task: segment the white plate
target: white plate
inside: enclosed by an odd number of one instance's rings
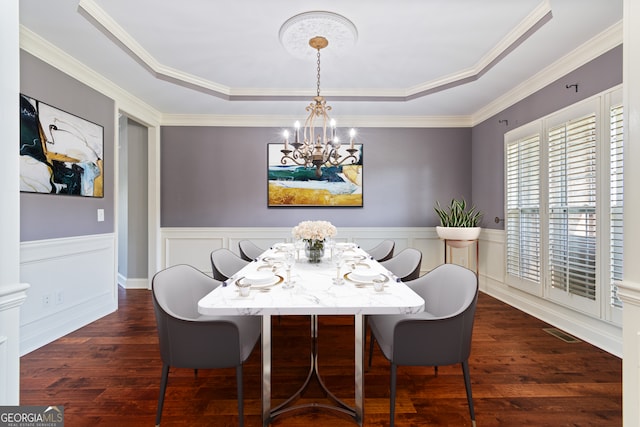
[[[345,261],[362,261],[366,259],[366,256],[362,255],[346,255],[345,257]]]
[[[283,262],[285,258],[284,259],[284,255],[274,255],[276,256],[271,256],[265,257],[261,259],[262,261],[272,265],[275,263]]]
[[[336,243],[336,247],[346,251],[347,250],[352,250],[356,248],[356,245],[353,243]]]
[[[276,285],[284,281],[284,277],[277,275],[272,275],[273,277],[271,281],[267,283],[261,284],[259,284],[251,283],[251,288],[254,289],[269,287]],[[243,285],[247,283],[249,283],[248,282],[245,277],[240,277],[235,283],[237,287],[239,284]]]
[[[271,272],[265,271],[257,271],[255,272],[251,272],[247,274],[244,278],[246,282],[257,285],[261,285],[273,282],[276,276]]]
[[[373,278],[374,280],[376,277],[380,277],[384,280],[385,284],[389,280],[388,276],[382,274],[378,274],[369,280],[361,280],[353,277],[352,272],[348,273],[347,273],[343,276],[348,280],[354,282],[357,284],[365,284],[369,285],[373,283]]]
[[[367,269],[361,268],[357,268],[350,273],[350,278],[354,279],[354,280],[370,282],[375,278],[380,276],[380,273]]]
[[[277,243],[273,245],[273,249],[277,252],[285,252],[294,250],[295,248],[294,244],[290,243]]]

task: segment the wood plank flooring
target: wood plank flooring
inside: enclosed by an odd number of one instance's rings
[[[583,342],[567,343],[543,331],[548,325],[482,293],[479,298],[470,366],[477,425],[481,427],[508,426],[593,426],[622,426],[622,360]],[[161,367],[150,291],[144,290],[120,290],[118,311],[23,357],[21,361],[21,405],[65,405],[65,426],[154,426]],[[438,377],[431,368],[399,367],[396,426],[471,426],[460,366],[440,367]],[[233,426],[238,424],[234,368],[199,372],[196,379],[192,370],[171,369],[162,422],[163,426]],[[273,318],[273,401],[277,404],[294,392],[306,376],[309,359],[309,322],[307,317]],[[353,403],[353,320],[348,316],[320,317],[319,336],[319,369],[328,388],[348,403]],[[365,374],[365,426],[387,426],[389,406],[389,364],[376,347],[372,366]],[[245,365],[245,426],[260,426],[260,350],[258,345]],[[352,421],[336,414],[305,410],[275,420],[273,426],[355,426]],[[322,400],[323,394],[318,386],[312,385],[302,399]]]

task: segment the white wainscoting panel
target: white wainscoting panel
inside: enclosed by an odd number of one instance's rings
[[[31,285],[27,293],[27,298],[21,309],[20,336],[21,340],[20,351],[22,355],[34,350],[87,324],[117,309],[117,285],[115,257],[115,234],[104,234],[41,241],[25,242],[21,244],[20,268],[21,280]]]
[[[505,261],[505,241],[506,235],[503,230],[483,230],[480,237],[480,290],[506,303],[569,333],[606,351],[619,357],[622,357],[622,326],[580,312],[510,286],[505,283],[506,266]]]
[[[285,227],[259,228],[243,227],[232,228],[162,228],[161,232],[163,268],[178,264],[189,264],[211,275],[210,252],[219,248],[227,248],[239,255],[238,242],[247,239],[266,249],[277,242],[292,241],[291,228]],[[422,272],[425,272],[442,263],[442,255],[441,242],[438,238],[434,228],[420,227],[411,228],[396,227],[361,228],[357,227],[340,227],[335,240],[358,243],[365,250],[374,247],[384,239],[391,239],[396,242],[395,254],[408,247],[415,247],[423,252]]]
[[[482,229],[479,243],[479,279],[481,291],[488,294],[607,351],[619,357],[622,353],[622,335],[621,326],[573,310],[537,296],[528,294],[505,284],[505,235],[504,230]],[[265,248],[276,242],[291,241],[291,228],[165,228],[161,230],[163,267],[184,263],[192,265],[211,276],[210,252],[216,248],[225,247],[238,254],[238,241],[248,239]],[[425,273],[444,262],[444,244],[433,227],[378,227],[374,228],[340,227],[336,239],[340,241],[356,242],[365,250],[373,247],[387,238],[396,241],[395,254],[410,246],[423,252],[421,274]],[[450,262],[462,265],[475,271],[475,244],[471,247],[452,250]]]
[[[0,286],[0,405],[18,405],[20,401],[19,388],[20,390],[20,357],[19,350],[20,342],[19,338],[20,310],[22,305],[26,299],[29,285],[25,283],[17,283],[15,284],[7,284]]]

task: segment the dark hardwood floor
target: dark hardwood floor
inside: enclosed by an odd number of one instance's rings
[[[583,342],[567,343],[543,331],[548,325],[481,293],[479,300],[470,365],[477,425],[481,427],[504,426],[622,426],[622,360]],[[21,361],[21,405],[65,405],[65,426],[154,426],[161,367],[150,291],[144,290],[120,290],[118,311],[23,357]],[[441,367],[436,377],[432,368],[399,367],[396,426],[471,426],[460,366]],[[238,424],[234,369],[200,371],[196,379],[192,370],[171,369],[162,426],[233,426]],[[273,399],[277,404],[295,391],[307,373],[309,323],[306,317],[273,318]],[[319,368],[329,389],[348,403],[353,403],[353,322],[350,316],[320,317]],[[365,374],[365,426],[388,426],[389,364],[376,347],[372,366]],[[246,426],[260,426],[260,351],[258,345],[244,366]],[[334,414],[306,410],[275,420],[273,426],[354,426],[353,422]],[[322,399],[320,388],[313,385],[303,399]]]

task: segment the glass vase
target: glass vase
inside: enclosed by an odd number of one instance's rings
[[[309,239],[305,241],[305,254],[307,258],[310,263],[319,263],[324,255],[325,248],[324,245],[324,240]]]

